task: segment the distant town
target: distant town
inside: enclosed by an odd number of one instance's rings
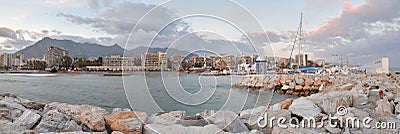
[[[69,51],[63,48],[55,46],[47,46],[46,51],[42,58],[24,58],[24,54],[17,54],[3,53],[0,57],[0,65],[2,70],[14,71],[23,70],[60,71],[111,71],[115,72],[122,71],[191,71],[196,72],[219,71],[229,73],[235,72],[246,73],[246,74],[259,72],[262,68],[268,70],[279,68],[287,68],[289,63],[289,58],[264,57],[260,57],[257,55],[221,55],[223,56],[191,55],[186,56],[178,54],[172,54],[169,58],[165,52],[146,52],[141,54],[141,57],[123,57],[118,55],[112,56],[82,58],[69,56]],[[313,61],[308,59],[308,55],[305,54],[301,55],[296,55],[292,61],[294,65],[307,66],[325,66],[325,61],[321,60]]]

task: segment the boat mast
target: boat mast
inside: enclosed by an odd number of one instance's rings
[[[301,54],[301,48],[302,34],[302,23],[303,13],[301,13],[300,23],[299,30],[299,47],[298,62],[298,66],[301,66],[302,65],[301,60],[303,56]]]

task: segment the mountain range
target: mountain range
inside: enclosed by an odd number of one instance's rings
[[[15,54],[23,54],[27,58],[42,58],[45,53],[48,46],[55,46],[63,48],[69,51],[69,56],[75,58],[101,57],[117,55],[121,56],[140,57],[141,54],[147,51],[150,52],[167,52],[167,48],[156,48],[140,47],[130,50],[126,50],[120,46],[116,44],[109,46],[99,45],[101,44],[83,43],[75,42],[71,40],[62,40],[54,39],[46,37],[41,40],[35,43],[34,44],[16,52]],[[168,52],[167,56],[171,56],[173,54],[187,55],[189,52],[184,51],[176,49],[170,48]],[[124,56],[124,52],[126,52],[125,54]]]

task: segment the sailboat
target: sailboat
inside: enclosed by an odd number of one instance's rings
[[[289,60],[288,68],[290,69],[291,67],[293,70],[292,58],[293,52],[297,42],[298,42],[298,50],[297,60],[298,58],[297,64],[297,68],[304,71],[301,72],[314,72],[320,68],[323,68],[318,66],[316,67],[308,67],[307,65],[308,55],[303,53],[302,52],[302,43],[301,45],[303,38],[302,32],[303,24],[303,13],[301,13],[300,19],[300,23],[298,29],[296,33],[295,39],[293,43]]]

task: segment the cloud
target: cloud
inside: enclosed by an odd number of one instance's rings
[[[345,0],[343,4],[344,9],[340,15],[330,19],[323,25],[318,28],[310,33],[313,39],[323,40],[329,38],[340,36],[346,39],[352,40],[356,40],[368,37],[368,31],[365,30],[365,24],[372,23],[380,21],[381,22],[392,22],[396,18],[400,17],[400,9],[398,8],[400,5],[400,1],[396,0],[367,0],[363,3],[361,5],[355,6],[349,1]]]
[[[1,28],[0,29],[0,37],[4,37],[12,39],[17,39],[17,37],[16,33],[12,30],[8,28],[3,27]]]
[[[151,34],[146,34],[150,37],[143,37],[146,38],[151,38],[158,34],[163,36],[167,36],[171,38],[177,34],[181,34],[178,29],[182,29],[184,30],[187,26],[184,22],[180,21],[171,24],[165,29],[163,29],[159,34],[160,27],[165,25],[172,21],[175,15],[173,11],[169,9],[158,6],[156,14],[151,15],[145,20],[140,20],[147,12],[156,7],[157,6],[148,4],[127,2],[126,1],[115,5],[113,7],[99,12],[99,14],[95,17],[88,18],[70,14],[60,13],[56,16],[67,18],[66,19],[71,22],[80,25],[89,25],[96,31],[105,33],[115,38],[117,43],[124,44],[128,38],[132,28],[136,25],[140,28],[133,32],[138,32],[142,36],[146,33],[153,33]],[[133,41],[140,44],[135,44],[128,46],[131,48],[137,47],[141,45],[141,41]],[[138,23],[139,21],[142,21],[139,26]]]

